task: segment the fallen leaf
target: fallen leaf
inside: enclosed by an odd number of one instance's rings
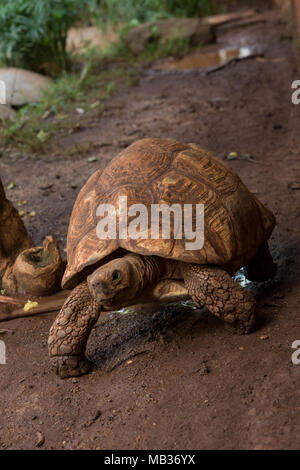
[[[97,161],[99,161],[99,158],[95,156],[91,156],[93,157],[89,157],[87,160],[89,163]]]
[[[91,104],[90,103],[90,108],[93,109],[99,106],[100,105],[100,101],[97,101],[95,102]]]
[[[12,182],[7,186],[7,189],[12,189],[16,187],[16,184],[14,180],[10,181]]]
[[[38,307],[38,302],[36,301],[32,301],[28,300],[25,305],[24,304],[23,310],[26,312],[34,308]]]
[[[40,130],[37,135],[38,136],[36,136],[38,140],[42,142],[46,142],[49,137],[49,133],[47,133],[42,130]]]
[[[238,153],[236,152],[231,152],[227,155],[227,159],[229,160],[233,160],[238,159]]]
[[[44,444],[45,440],[45,439],[44,435],[40,432],[38,432],[40,431],[36,432],[37,440],[36,446],[39,447],[40,447]]]
[[[34,211],[32,211],[29,213],[30,217],[34,217],[38,214]]]
[[[50,110],[45,111],[45,112],[42,117],[43,120],[47,119],[50,115],[52,112],[51,108]]]

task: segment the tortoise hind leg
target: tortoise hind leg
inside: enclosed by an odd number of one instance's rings
[[[210,266],[190,264],[186,264],[183,268],[184,282],[191,297],[198,305],[205,305],[210,312],[234,327],[237,333],[242,334],[248,333],[253,329],[254,323],[254,311],[256,302],[253,296],[245,289],[233,281],[232,277],[224,270],[216,266]]]
[[[254,282],[262,282],[271,279],[275,276],[277,269],[276,265],[274,262],[268,246],[268,242],[265,242],[259,249],[255,256],[252,258],[246,266],[245,271],[246,278]]]

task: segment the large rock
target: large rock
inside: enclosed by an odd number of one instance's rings
[[[215,37],[213,27],[204,20],[193,18],[191,19],[188,18],[184,19],[178,19],[162,20],[143,24],[130,30],[127,36],[126,41],[127,45],[133,54],[136,55],[140,54],[151,40],[157,39],[160,44],[164,44],[177,39],[187,39],[192,45],[203,44],[207,44],[214,41]]]
[[[8,120],[13,120],[15,116],[15,111],[8,105],[0,104],[0,120],[5,120],[10,119]]]
[[[6,104],[16,106],[21,106],[28,103],[40,101],[41,92],[51,84],[51,80],[48,78],[39,74],[25,70],[14,68],[4,68],[0,70],[0,80],[4,81],[6,88]]]
[[[67,41],[67,51],[84,51],[88,48],[93,47],[100,48],[104,48],[108,46],[110,42],[117,41],[118,37],[116,33],[113,29],[109,28],[104,32],[93,26],[83,27],[71,28],[68,34]]]

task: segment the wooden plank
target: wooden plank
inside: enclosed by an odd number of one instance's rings
[[[243,11],[225,14],[221,14],[209,16],[204,19],[207,22],[212,26],[219,26],[219,25],[234,21],[241,20],[257,15],[256,11],[252,9],[248,9],[250,10],[245,10]]]

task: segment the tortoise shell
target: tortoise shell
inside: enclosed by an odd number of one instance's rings
[[[62,283],[64,288],[75,287],[81,274],[102,264],[112,257],[119,255],[121,249],[145,255],[152,255],[199,264],[212,264],[222,266],[232,274],[252,258],[262,243],[268,239],[275,225],[275,217],[246,187],[241,180],[227,164],[209,152],[194,144],[184,144],[172,140],[152,139],[142,139],[125,149],[108,164],[105,169],[96,171],[89,179],[78,195],[71,216],[67,240],[67,253],[68,263]],[[204,244],[200,250],[186,250],[185,238],[175,239],[171,223],[171,236],[167,239],[143,239],[119,238],[117,233],[116,239],[100,239],[95,231],[99,218],[96,214],[99,204],[113,204],[117,212],[119,196],[127,196],[127,204],[144,204],[150,214],[152,204],[194,204],[204,204]]]

